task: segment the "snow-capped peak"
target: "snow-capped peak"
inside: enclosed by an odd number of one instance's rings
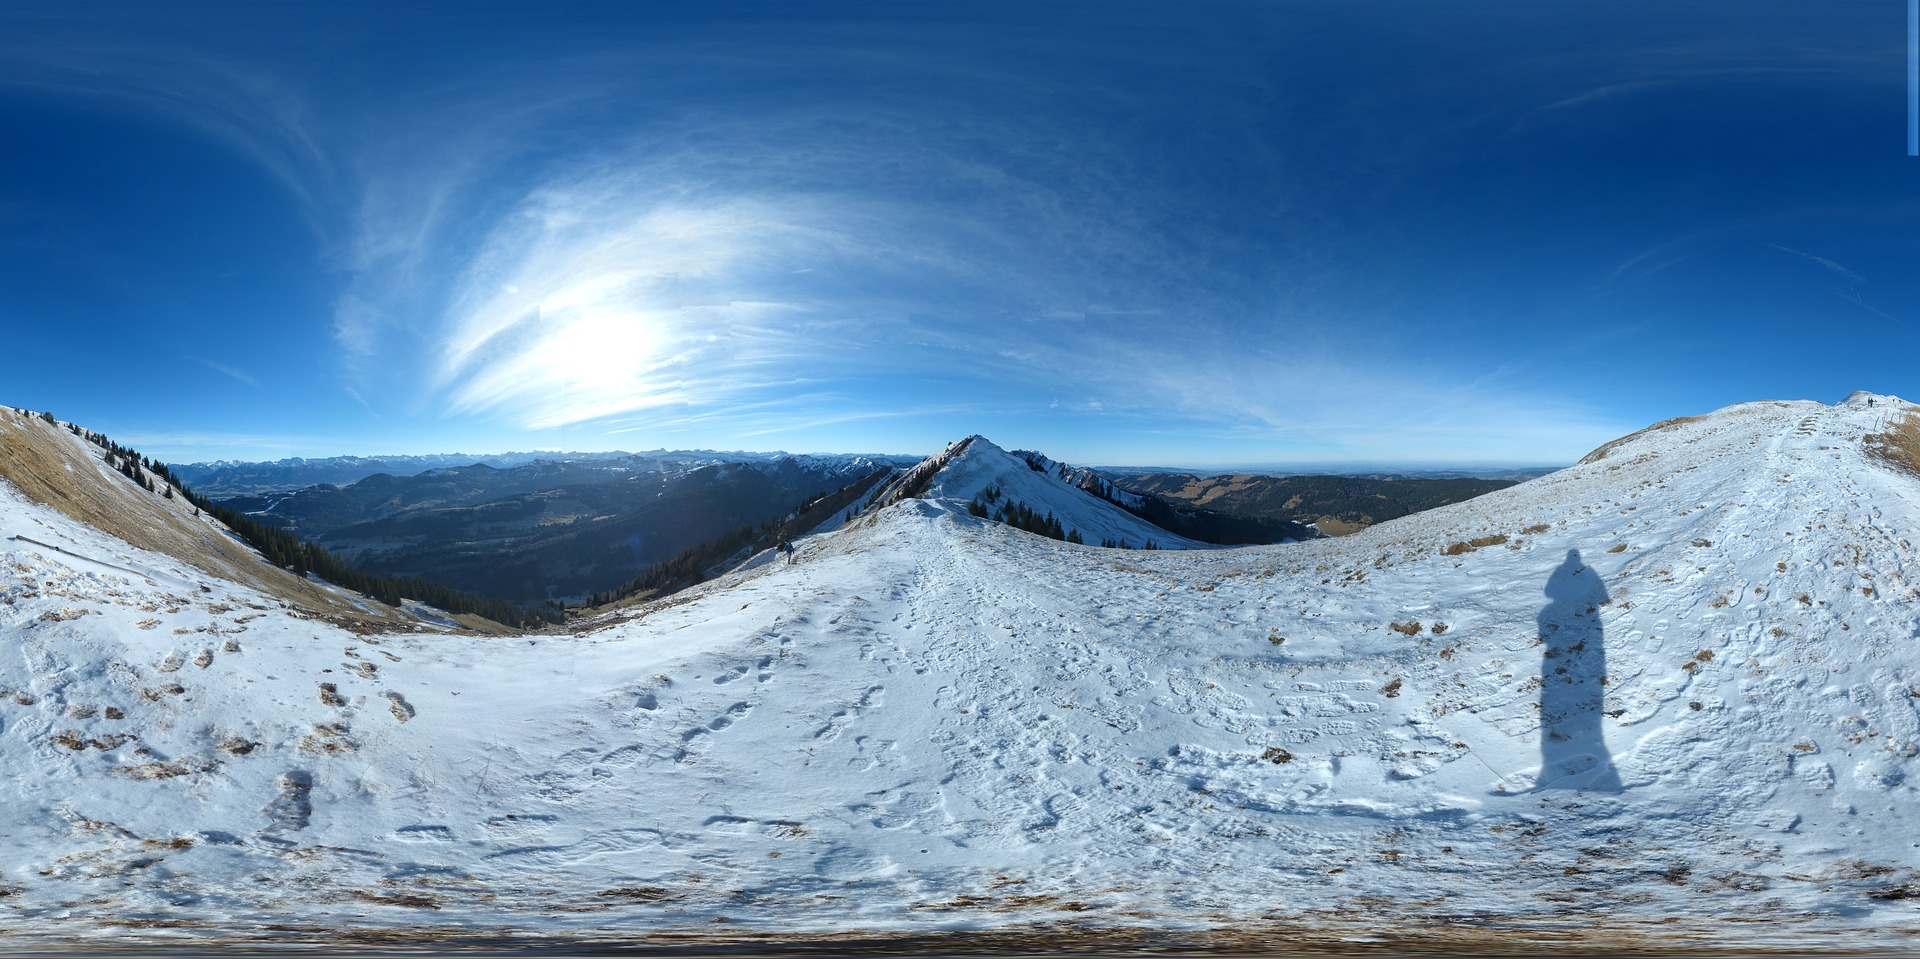
[[[1075,537],[1086,544],[1177,549],[1210,548],[1204,544],[1167,531],[1102,497],[1097,483],[1087,483],[1087,475],[1029,451],[1008,452],[978,433],[951,444],[904,474],[877,503],[883,506],[903,498],[921,498],[940,512],[981,515],[990,520],[1021,509],[1058,523],[1057,536]]]

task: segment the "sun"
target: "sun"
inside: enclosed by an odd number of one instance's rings
[[[561,388],[594,396],[643,394],[647,392],[646,373],[652,367],[663,335],[657,318],[643,311],[629,309],[597,309],[575,316],[548,335],[536,349],[548,380]]]

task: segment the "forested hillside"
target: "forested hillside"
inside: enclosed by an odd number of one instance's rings
[[[1155,495],[1174,502],[1233,515],[1310,524],[1330,535],[1344,535],[1380,522],[1467,500],[1518,484],[1511,480],[1394,478],[1386,479],[1333,476],[1276,476],[1230,475],[1202,477],[1186,473],[1113,474],[1110,481],[1130,492]]]
[[[369,571],[390,576],[425,576],[464,590],[528,604],[586,601],[592,594],[612,590],[679,553],[737,530],[779,520],[804,502],[886,466],[865,456],[788,458],[702,466],[691,469],[638,470],[632,460],[543,461],[503,470],[481,465],[428,471],[408,478],[379,474],[344,487],[322,485],[282,495],[239,497],[224,501],[256,522],[293,530]]]

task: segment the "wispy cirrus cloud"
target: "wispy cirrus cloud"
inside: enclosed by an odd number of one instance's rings
[[[344,195],[334,160],[314,130],[315,121],[297,87],[268,65],[244,57],[217,55],[193,44],[160,42],[156,37],[98,32],[51,16],[34,30],[17,23],[0,40],[0,87],[70,99],[119,103],[199,130],[259,164],[293,194],[316,236],[332,236],[331,220]]]
[[[748,401],[765,389],[783,386],[811,365],[826,374],[831,356],[852,346],[861,334],[844,299],[814,299],[791,281],[796,264],[848,258],[851,238],[819,224],[825,218],[799,201],[736,199],[714,203],[614,202],[627,194],[604,182],[542,190],[497,229],[462,279],[446,315],[433,385],[453,414],[500,415],[527,429],[543,429],[664,408],[680,410]]]
[[[1906,325],[1900,319],[1866,302],[1857,287],[1867,285],[1868,281],[1862,276],[1833,260],[1770,242],[1769,247],[1816,263],[1849,282],[1843,288],[1835,290],[1836,295],[1858,307],[1900,326]]]
[[[257,389],[261,388],[261,384],[251,375],[244,371],[224,363],[200,357],[189,357],[189,359],[250,387]]]
[[[1133,348],[1125,341],[1077,343],[1074,351],[1111,359],[1091,366],[1112,371],[1083,386],[1102,402],[1103,415],[1139,421],[1172,420],[1183,423],[1184,443],[1219,461],[1229,443],[1277,460],[1359,461],[1459,459],[1461,449],[1472,449],[1481,461],[1538,464],[1569,463],[1603,442],[1646,425],[1605,413],[1602,398],[1536,382],[1513,368],[1462,369],[1455,357],[1381,357],[1379,362],[1359,362],[1338,355],[1314,354],[1310,363],[1279,348],[1215,345],[1181,354],[1161,356],[1153,364],[1126,363]]]
[[[1833,260],[1777,244],[1769,243],[1770,248],[1801,257],[1816,263],[1856,284],[1864,284],[1867,280]]]
[[[355,361],[380,371],[386,357],[426,353],[421,402],[450,416],[482,416],[531,430],[650,415],[661,425],[725,405],[746,405],[788,393],[796,380],[915,383],[980,377],[978,343],[1019,343],[1032,327],[1166,314],[1168,276],[1183,286],[1202,282],[1198,257],[1163,245],[1155,225],[1111,200],[1076,210],[1063,203],[1055,181],[1106,177],[1079,154],[1016,177],[949,141],[979,139],[1016,151],[1035,137],[988,116],[926,118],[885,107],[822,120],[786,115],[689,123],[607,146],[597,162],[541,170],[522,180],[518,203],[452,215],[431,197],[363,224],[364,267],[335,308],[335,338]],[[428,223],[450,219],[482,226],[463,248]],[[878,413],[899,401],[856,388],[847,394]],[[440,243],[438,257],[398,256],[423,236]]]

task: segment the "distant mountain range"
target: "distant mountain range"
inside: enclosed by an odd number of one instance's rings
[[[539,459],[504,469],[482,464],[429,469],[407,477],[380,472],[344,486],[326,483],[292,491],[225,497],[222,504],[316,542],[367,571],[390,576],[419,575],[462,590],[523,603],[576,602],[630,580],[639,571],[696,544],[781,517],[807,500],[878,472],[917,462],[905,457],[661,452],[646,454],[608,454]],[[234,480],[270,474],[230,466]],[[299,475],[303,465],[271,475]],[[744,459],[711,461],[736,454]]]
[[[382,473],[407,478],[426,471],[481,465],[500,470],[541,463],[584,466],[605,465],[637,472],[684,470],[725,463],[792,461],[832,468],[832,464],[857,459],[912,464],[919,457],[881,454],[791,454],[784,452],[713,451],[709,450],[674,451],[659,449],[641,452],[512,452],[493,454],[441,454],[291,458],[268,462],[223,460],[171,466],[175,476],[201,494],[217,498],[291,491],[322,484],[347,485]]]

